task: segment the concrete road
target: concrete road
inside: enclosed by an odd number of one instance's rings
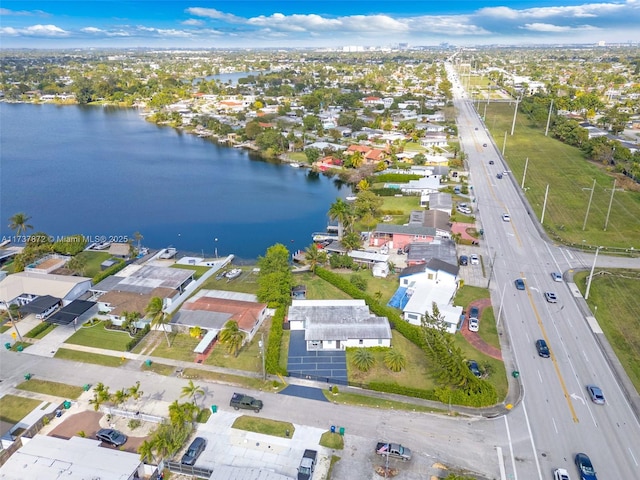
[[[507,435],[498,445],[502,449],[504,464],[503,478],[548,479],[555,467],[563,467],[577,477],[573,459],[577,452],[588,453],[601,478],[640,479],[640,425],[597,342],[599,327],[585,312],[581,296],[574,284],[554,282],[549,274],[553,271],[563,272],[570,269],[591,267],[594,256],[555,246],[542,236],[537,219],[533,218],[522,198],[518,180],[508,173],[499,180],[495,174],[509,170],[469,101],[455,100],[460,113],[459,128],[462,145],[468,155],[476,207],[485,236],[486,257],[495,258],[491,283],[491,293],[496,312],[501,312],[498,322],[505,341],[504,352],[519,372],[524,392],[523,401],[503,420]],[[599,385],[604,391],[608,403],[603,406],[593,404],[586,394],[585,386],[591,383]],[[539,358],[534,345],[535,339],[545,339],[551,348],[551,358]],[[638,260],[604,258],[600,255],[597,265],[628,266]],[[546,303],[544,291],[554,291],[558,297],[558,303]],[[523,291],[515,290],[515,278],[523,278],[527,288]],[[511,222],[502,221],[502,213],[510,213]]]

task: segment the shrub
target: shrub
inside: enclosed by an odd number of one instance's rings
[[[124,268],[128,264],[121,259],[118,263],[107,269],[99,273],[93,277],[92,282],[94,285],[98,283],[108,277],[118,272]]]
[[[337,395],[339,392],[339,390],[337,386],[335,385],[333,385],[331,389],[332,393],[332,394]]]
[[[127,343],[126,348],[127,351],[131,351],[146,335],[150,330],[150,325],[146,324],[144,328],[138,331],[134,337]]]
[[[49,323],[45,322],[42,322],[35,327],[25,334],[25,337],[30,338],[35,338],[41,333],[50,328],[53,328],[53,325]]]
[[[375,364],[375,358],[371,352],[364,348],[360,348],[354,353],[353,360],[353,364],[361,371],[365,372],[369,371],[371,367]]]
[[[265,366],[268,373],[273,374],[280,374],[285,375],[287,374],[286,370],[282,369],[279,364],[281,345],[283,333],[283,325],[286,307],[284,305],[280,305],[277,309],[273,317],[266,350]]]
[[[349,282],[361,291],[366,291],[367,287],[367,280],[359,275],[351,275]]]
[[[127,425],[132,431],[141,426],[141,421],[137,419],[132,419],[130,420],[129,421]]]

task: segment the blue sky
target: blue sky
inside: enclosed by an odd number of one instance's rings
[[[248,0],[202,1],[138,0],[130,1],[86,0],[18,1],[4,0],[0,4],[0,48],[137,47],[223,48],[236,47],[332,47],[349,45],[390,46],[402,42],[411,45],[437,45],[444,42],[456,45],[582,43],[640,42],[640,0],[558,0],[554,1],[480,0],[453,1],[421,0],[376,0],[310,1],[304,0],[258,1]]]

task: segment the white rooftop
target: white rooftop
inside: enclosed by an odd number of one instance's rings
[[[114,449],[100,447],[101,442],[97,440],[78,437],[73,437],[68,440],[42,435],[36,435],[31,439],[23,438],[24,445],[10,457],[0,469],[0,479],[23,480],[28,478],[54,480],[62,479],[71,480],[82,480],[98,478],[113,480],[128,480],[141,464],[139,455]]]

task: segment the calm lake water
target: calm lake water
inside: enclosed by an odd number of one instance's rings
[[[26,212],[34,229],[55,236],[81,234],[91,239],[101,236],[114,237],[130,236],[137,231],[144,235],[143,245],[153,248],[172,246],[182,251],[212,256],[216,247],[220,255],[233,254],[245,262],[264,255],[267,247],[282,242],[291,252],[311,245],[311,232],[325,230],[328,221],[327,211],[336,198],[350,195],[350,188],[324,176],[315,176],[306,170],[262,161],[239,149],[220,147],[210,141],[166,127],[158,127],[145,121],[136,110],[110,108],[20,104],[0,104],[0,237],[14,235],[8,228],[8,219],[17,212]]]

